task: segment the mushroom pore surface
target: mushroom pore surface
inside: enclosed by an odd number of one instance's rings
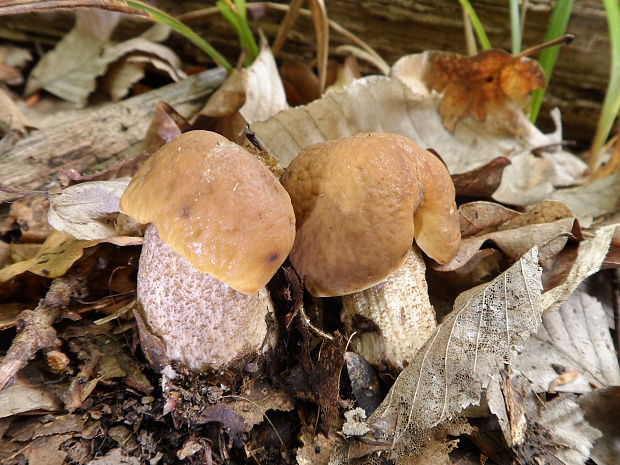
[[[457,251],[460,243],[460,228],[456,210],[454,185],[446,168],[439,159],[407,138],[395,134],[379,133],[367,133],[314,145],[301,152],[289,166],[282,181],[291,198],[295,212],[297,232],[290,261],[301,276],[308,291],[315,296],[330,296],[345,295],[365,289],[382,281],[403,264],[415,238],[418,245],[430,257],[441,263],[449,261]]]
[[[121,200],[121,210],[139,222],[155,224],[160,236],[169,247],[192,264],[197,270],[210,274],[238,291],[248,294],[255,293],[266,284],[286,258],[293,243],[295,232],[295,219],[289,196],[266,166],[244,149],[216,133],[205,131],[190,131],[179,136],[154,153],[141,167],[131,181]]]

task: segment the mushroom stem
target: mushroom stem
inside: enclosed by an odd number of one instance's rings
[[[148,331],[162,342],[168,359],[180,361],[192,370],[224,369],[234,364],[248,362],[259,355],[263,355],[274,346],[276,329],[272,303],[266,287],[251,295],[240,293],[210,275],[199,271],[162,241],[157,234],[157,229],[151,224],[146,229],[139,267],[137,290],[138,298],[142,306],[142,318]],[[140,337],[146,354],[153,352],[149,346],[153,338],[140,333]]]
[[[425,262],[419,249],[414,245],[407,257],[405,263],[381,283],[362,291],[343,296],[342,300],[343,308],[341,317],[346,331],[350,333],[357,332],[352,341],[355,351],[373,364],[378,365],[386,364],[403,370],[406,362],[411,361],[418,350],[432,334],[436,326],[435,312],[429,300],[428,291],[425,274]]]

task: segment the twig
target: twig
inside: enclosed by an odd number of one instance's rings
[[[0,392],[26,363],[33,358],[38,350],[53,346],[56,338],[56,333],[52,326],[58,319],[62,309],[68,305],[72,297],[79,295],[84,287],[83,280],[73,273],[53,281],[44,299],[42,299],[34,310],[25,310],[18,317],[21,330],[14,339],[6,355],[0,364]]]

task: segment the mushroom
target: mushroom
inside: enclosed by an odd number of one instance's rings
[[[460,228],[456,210],[454,185],[446,168],[438,158],[405,137],[384,133],[367,133],[313,145],[298,155],[285,172],[282,182],[291,197],[296,217],[296,236],[290,259],[309,292],[316,297],[344,296],[342,318],[346,331],[359,333],[354,342],[357,351],[372,363],[385,362],[401,369],[431,334],[436,325],[434,311],[429,301],[425,276],[425,264],[418,247],[427,255],[440,263],[445,263],[455,255],[460,243]]]
[[[141,223],[148,223],[139,265],[137,293],[141,308],[139,325],[142,344],[148,357],[155,366],[163,368],[157,352],[163,360],[178,360],[191,370],[224,369],[234,363],[243,363],[268,350],[273,341],[273,306],[265,286],[286,258],[294,241],[294,215],[289,196],[269,169],[242,147],[213,132],[193,131],[181,135],[158,150],[143,164],[131,181],[120,202],[122,211]]]

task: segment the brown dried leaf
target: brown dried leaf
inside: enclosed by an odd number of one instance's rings
[[[516,133],[520,132],[520,122],[521,109],[527,101],[527,97],[532,91],[545,86],[544,72],[538,62],[527,58],[513,56],[503,50],[494,49],[483,51],[474,56],[463,56],[458,54],[438,51],[427,51],[420,54],[403,57],[397,63],[392,75],[409,80],[420,79],[429,89],[444,93],[438,109],[446,126],[452,133],[458,121],[468,116],[483,122],[489,117],[503,122],[504,126]],[[417,70],[407,63],[409,61],[418,65]]]
[[[503,224],[497,226],[495,231],[463,239],[456,255],[451,261],[443,265],[433,266],[436,271],[453,271],[466,264],[478,251],[486,241],[492,241],[501,250],[512,259],[515,260],[536,245],[540,248],[540,260],[547,259],[556,254],[563,248],[566,242],[571,235],[575,219],[569,209],[559,202],[549,201],[542,201],[529,212],[524,214],[517,214]],[[470,205],[468,215],[475,206]],[[484,204],[480,203],[484,209]]]
[[[24,261],[15,263],[1,270],[0,271],[0,282],[4,282],[18,275],[28,271],[37,275],[49,278],[56,278],[64,275],[68,270],[83,254],[85,248],[92,247],[100,242],[96,240],[92,241],[84,241],[78,240],[68,234],[60,232],[53,232],[43,244],[34,258]]]
[[[53,230],[49,225],[47,221],[47,215],[49,207],[49,202],[47,198],[43,197],[30,197],[12,203],[10,209],[7,223],[17,223],[21,233],[20,239],[24,242],[42,242],[51,234]]]
[[[561,282],[551,289],[546,291],[541,297],[541,305],[545,312],[553,311],[559,308],[577,288],[584,279],[600,270],[609,249],[613,235],[619,219],[615,218],[586,231],[589,237],[585,240],[579,243],[577,254],[564,278]]]
[[[264,421],[266,412],[270,410],[289,411],[294,410],[294,400],[285,392],[279,389],[275,389],[268,384],[263,382],[251,383],[251,386],[242,388],[241,394],[232,402],[228,403],[229,406],[243,417],[248,431],[254,426]]]
[[[503,157],[499,157],[477,169],[464,173],[451,176],[455,186],[456,194],[460,196],[490,198],[500,185],[502,178],[503,171],[512,162],[507,158]]]
[[[514,217],[519,215],[520,213],[496,203],[480,201],[478,202],[471,202],[464,204],[459,207],[459,213],[461,228],[461,236],[465,238],[497,230],[499,226]]]
[[[279,72],[281,76],[286,93],[288,103],[292,106],[304,105],[319,98],[321,94],[320,91],[318,78],[312,69],[304,62],[297,60],[285,60],[279,68]]]
[[[479,403],[481,390],[488,377],[497,373],[504,364],[510,361],[512,351],[521,345],[538,326],[542,309],[539,304],[542,271],[538,264],[538,254],[535,248],[526,253],[519,261],[491,282],[462,293],[455,301],[454,310],[441,323],[432,337],[419,352],[411,364],[401,373],[384,401],[367,421],[375,431],[366,435],[376,442],[380,438],[385,441],[385,449],[390,449],[393,457],[409,456],[425,442],[432,428],[458,416],[465,407]]]

